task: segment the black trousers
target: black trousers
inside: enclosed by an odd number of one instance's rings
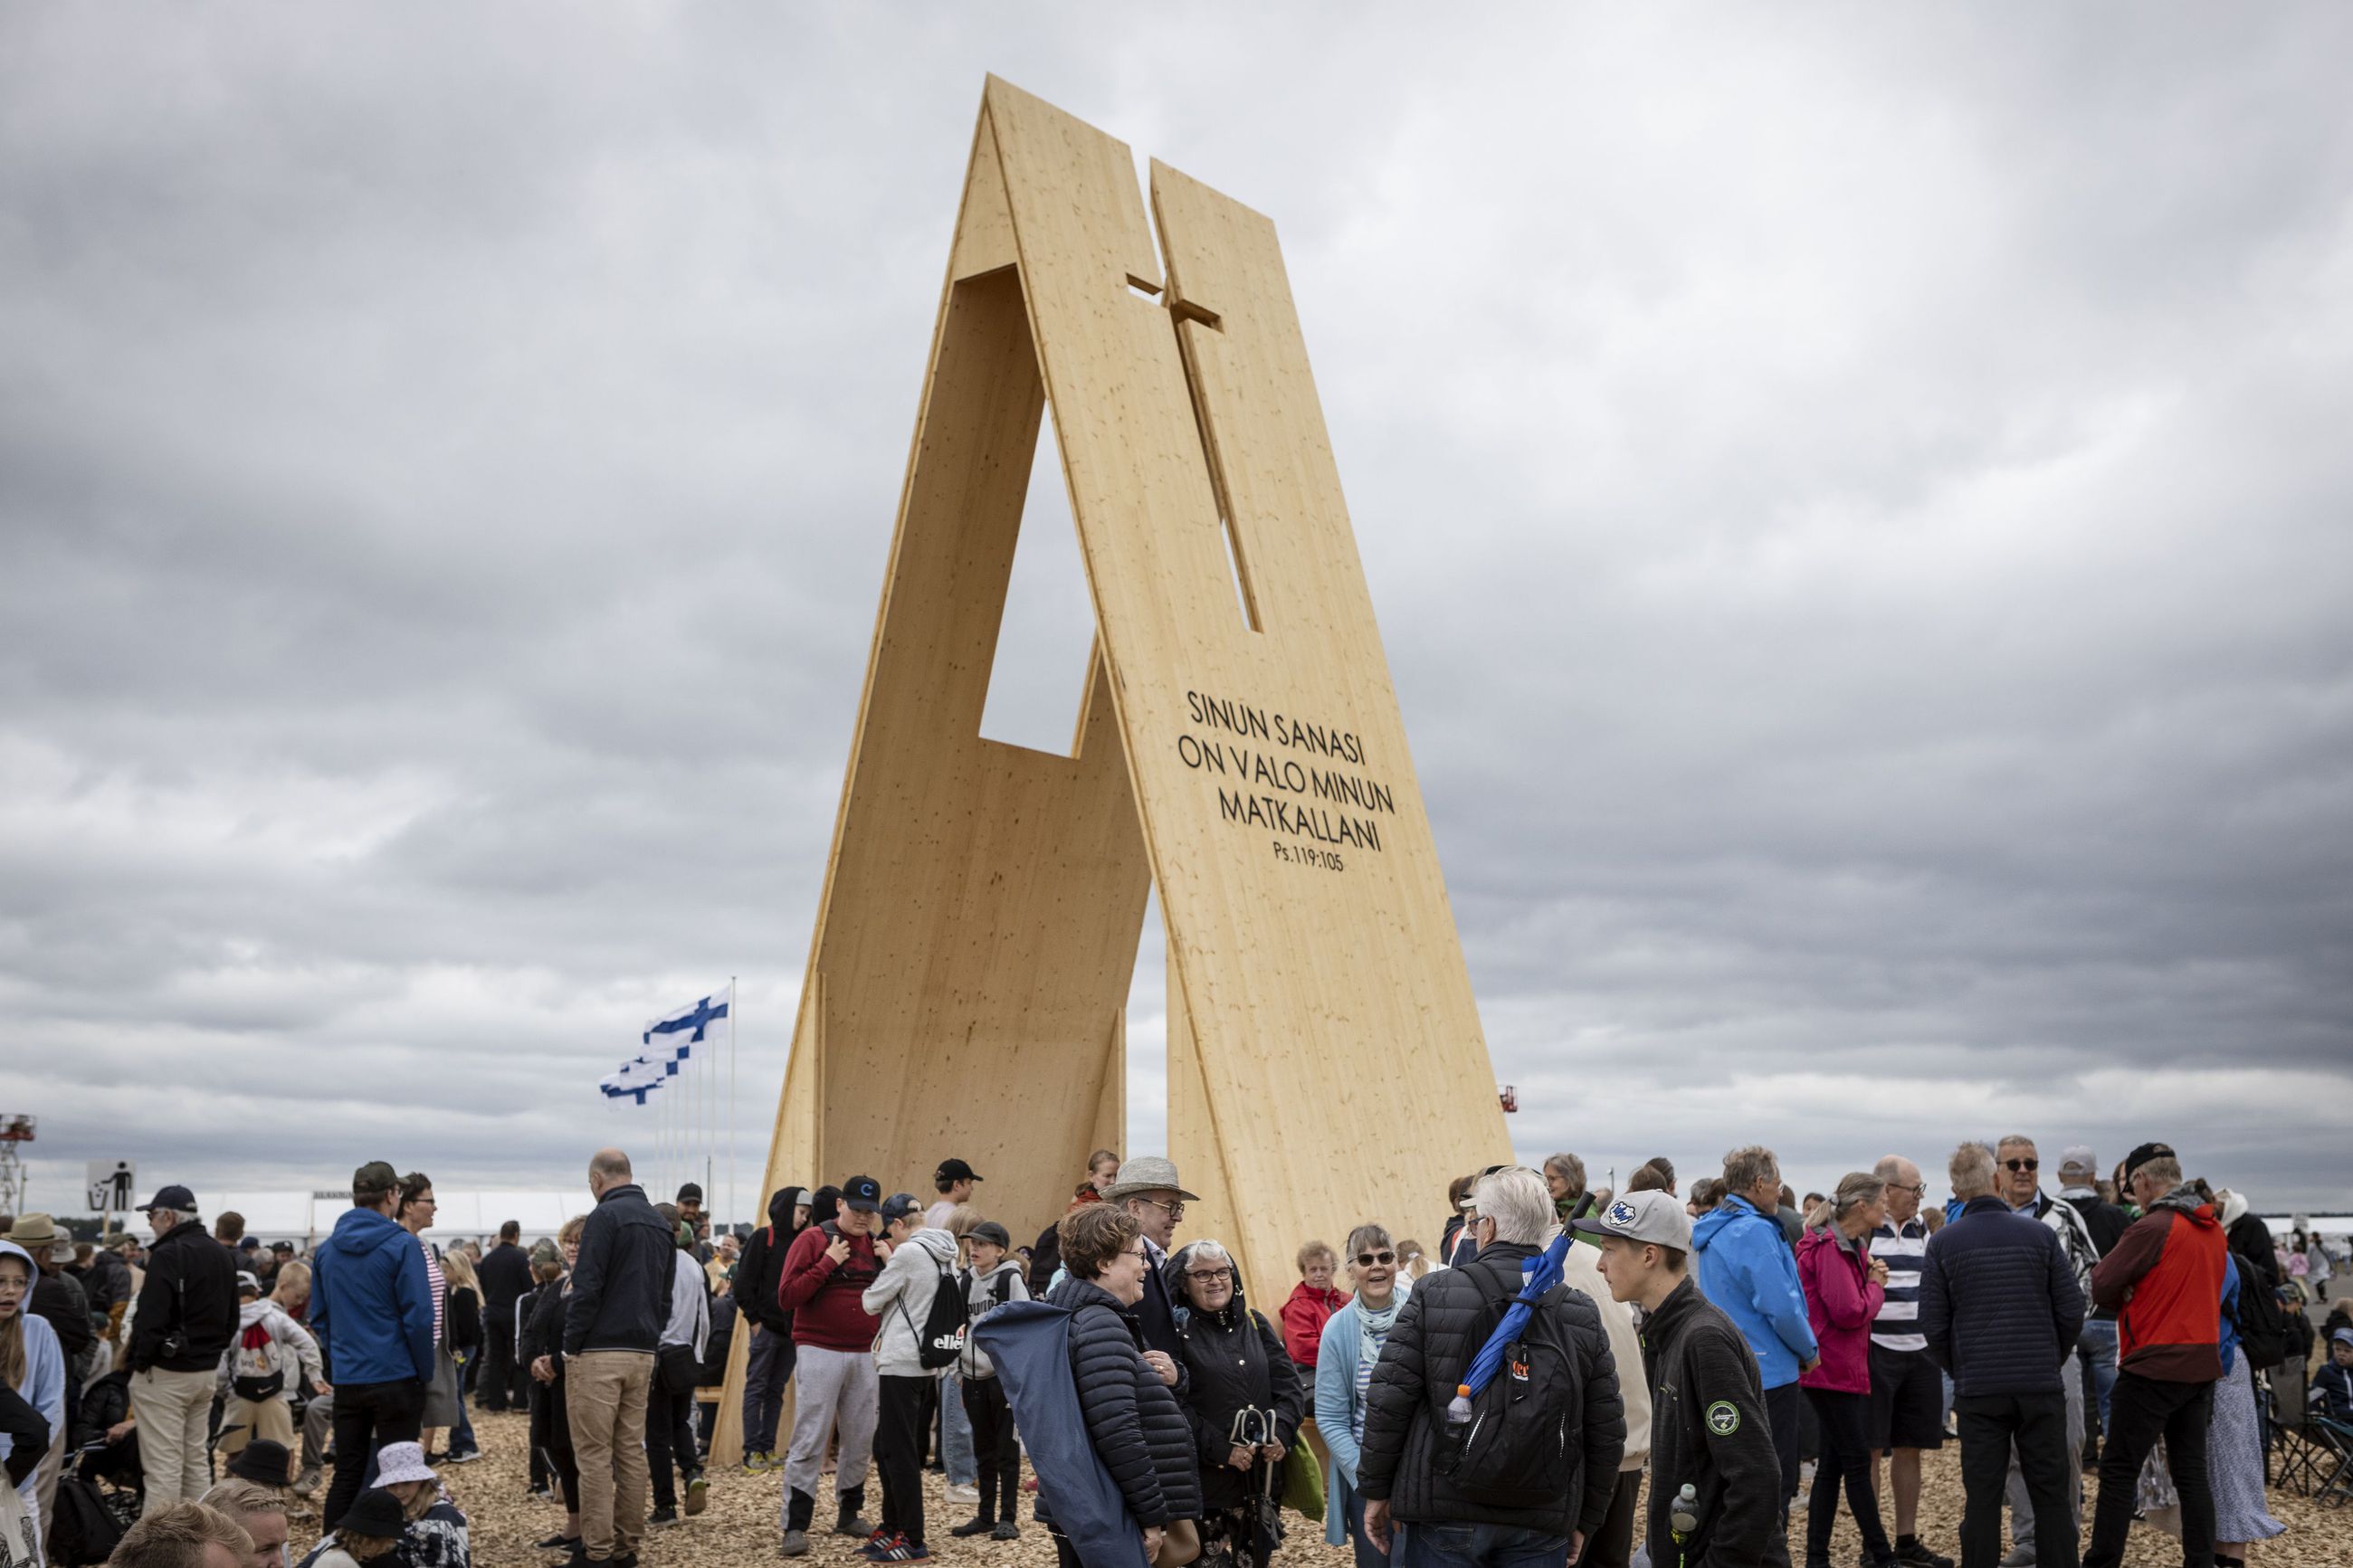
[[[1588,1541],[1578,1561],[1579,1568],[1629,1568],[1637,1514],[1636,1505],[1644,1472],[1639,1468],[1620,1471],[1610,1508],[1598,1529]]]
[[[333,1417],[334,1474],[322,1509],[322,1530],[332,1531],[362,1490],[363,1478],[381,1446],[396,1442],[415,1442],[420,1438],[426,1390],[422,1380],[411,1378],[394,1382],[336,1384]]]
[[[518,1363],[512,1308],[505,1312],[486,1309],[483,1324],[484,1341],[476,1378],[476,1408],[492,1412],[528,1407],[528,1370]]]
[[[544,1385],[534,1381],[529,1395],[533,1475],[551,1477],[556,1483],[567,1512],[576,1514],[579,1508],[579,1472],[571,1437],[564,1384],[561,1380]]]
[[[932,1403],[937,1383],[930,1377],[885,1373],[880,1377],[879,1415],[872,1455],[882,1489],[881,1529],[904,1535],[911,1545],[925,1542],[922,1478],[928,1445]]]
[[[1870,1475],[1870,1394],[1807,1388],[1804,1398],[1815,1415],[1819,1442],[1817,1467],[1809,1499],[1806,1552],[1809,1561],[1827,1560],[1841,1483],[1869,1563],[1891,1558],[1893,1549],[1883,1524]]]
[[[1789,1506],[1799,1489],[1801,1412],[1804,1405],[1800,1386],[1795,1382],[1762,1392],[1772,1441],[1780,1469],[1780,1520],[1786,1529]]]
[[[2044,1394],[1955,1395],[1954,1415],[1960,1440],[1965,1503],[1960,1536],[1962,1568],[1996,1568],[2000,1557],[2005,1489],[2013,1441],[2034,1516],[2037,1568],[2076,1568],[2078,1540],[2069,1476],[2078,1462],[2076,1438],[2069,1430],[2063,1393],[2054,1390]],[[2137,1469],[2121,1483],[2119,1494],[2128,1525]]]
[[[976,1518],[994,1523],[1018,1521],[1019,1491],[1019,1449],[1013,1415],[1000,1378],[993,1376],[985,1379],[963,1378],[962,1399],[972,1427],[977,1467],[978,1510]]]
[[[677,1506],[675,1477],[681,1472],[691,1480],[701,1468],[694,1422],[693,1395],[697,1367],[691,1352],[681,1346],[664,1346],[658,1356],[656,1373],[649,1393],[646,1422],[647,1450],[654,1506],[671,1510]]]
[[[2212,1384],[2163,1382],[2120,1369],[2111,1394],[2107,1433],[2099,1468],[2099,1489],[2090,1544],[2084,1559],[2084,1568],[2117,1568],[2131,1525],[2137,1477],[2152,1447],[2161,1436],[2166,1445],[2168,1469],[2179,1500],[2184,1568],[2211,1568],[2215,1518],[2208,1466],[2208,1432],[2211,1411]]]

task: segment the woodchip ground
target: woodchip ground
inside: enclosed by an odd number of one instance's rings
[[[526,1495],[526,1421],[518,1415],[476,1416],[484,1459],[441,1470],[449,1489],[470,1517],[473,1559],[480,1568],[554,1568],[559,1554],[536,1551],[532,1543],[561,1528],[561,1508]],[[720,1568],[756,1562],[778,1563],[780,1477],[713,1472],[707,1509],[698,1517],[647,1532],[639,1554],[646,1568]],[[2323,1509],[2290,1490],[2272,1490],[2272,1512],[2289,1527],[2286,1534],[2252,1549],[2249,1559],[2276,1568],[2346,1568],[2353,1563],[2353,1509]],[[925,1477],[927,1531],[933,1553],[941,1563],[984,1568],[1041,1568],[1055,1560],[1046,1531],[1028,1519],[1034,1494],[1024,1493],[1022,1537],[1012,1542],[952,1539],[946,1531],[972,1516],[968,1506],[945,1503],[938,1474]],[[1929,1458],[1922,1510],[1922,1532],[1936,1549],[1956,1557],[1962,1498],[1957,1448],[1950,1445]],[[1275,1562],[1295,1568],[1351,1568],[1349,1549],[1325,1545],[1320,1523],[1291,1515],[1291,1532]],[[828,1475],[811,1552],[800,1562],[812,1565],[861,1564],[852,1542],[829,1533],[832,1512]],[[2172,1568],[2181,1558],[2173,1538],[2137,1525],[2125,1560],[2129,1568]],[[1850,1568],[1861,1558],[1857,1536],[1842,1511],[1831,1551],[1833,1563]],[[1802,1563],[1802,1513],[1791,1525],[1792,1559]],[[869,1478],[868,1513],[880,1508],[879,1482]],[[2086,1526],[2094,1486],[2087,1477]]]

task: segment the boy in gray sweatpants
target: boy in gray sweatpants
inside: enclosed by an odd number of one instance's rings
[[[777,1289],[779,1305],[794,1314],[796,1408],[783,1479],[781,1553],[792,1557],[807,1553],[818,1487],[829,1440],[839,1436],[836,1532],[871,1539],[874,1531],[861,1515],[863,1490],[878,1418],[881,1378],[871,1352],[878,1320],[862,1307],[861,1295],[875,1280],[889,1252],[876,1244],[881,1191],[872,1177],[856,1176],[844,1184],[838,1219],[802,1232],[786,1254]]]

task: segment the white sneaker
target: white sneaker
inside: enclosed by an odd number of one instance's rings
[[[974,1485],[949,1485],[944,1489],[944,1499],[950,1502],[976,1504],[979,1500],[978,1488]]]

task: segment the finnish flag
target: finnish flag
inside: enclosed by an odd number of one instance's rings
[[[730,998],[723,996],[706,996],[649,1025],[644,1034],[643,1043],[650,1050],[658,1046],[686,1047],[705,1042],[708,1026],[730,1016]],[[684,1059],[689,1051],[681,1047],[678,1052],[678,1059]]]

